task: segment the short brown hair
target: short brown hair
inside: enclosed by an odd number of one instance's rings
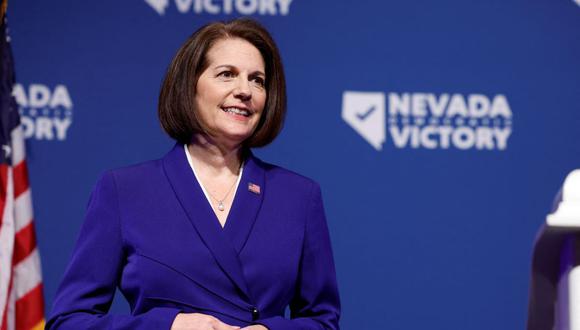
[[[277,47],[271,36],[265,28],[255,20],[245,18],[224,22],[216,22],[203,26],[190,36],[177,52],[166,73],[162,86],[159,99],[158,110],[159,119],[163,128],[171,137],[180,142],[186,144],[190,142],[193,134],[206,131],[202,125],[194,108],[197,82],[199,78],[208,65],[207,54],[209,50],[217,41],[229,38],[240,38],[247,41],[257,48],[261,54],[265,63],[267,101],[260,120],[254,132],[244,143],[244,147],[260,147],[271,143],[279,133],[283,125],[286,111],[286,90],[284,73],[280,55]]]

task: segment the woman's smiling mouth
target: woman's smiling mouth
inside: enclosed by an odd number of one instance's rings
[[[248,117],[253,113],[248,110],[243,108],[235,107],[221,107],[222,111],[233,114],[241,116]]]

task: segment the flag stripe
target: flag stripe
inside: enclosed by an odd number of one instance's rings
[[[42,289],[42,280],[40,262],[33,222],[33,215],[27,168],[24,137],[21,127],[17,104],[12,94],[14,83],[14,65],[8,37],[6,33],[6,17],[0,21],[0,156],[0,311],[0,330],[25,330],[38,329],[43,326],[44,303]]]
[[[27,163],[23,161],[14,166],[14,173],[13,177],[14,183],[14,196],[17,197],[19,196],[27,190],[28,190],[29,186],[28,178],[27,173],[28,172],[27,167]]]
[[[8,315],[7,311],[8,305],[8,303],[6,303],[4,308],[3,308],[2,312],[3,318],[2,316],[0,330],[7,330],[8,324],[8,318],[7,320]]]
[[[31,254],[14,267],[14,277],[15,281],[13,284],[13,289],[15,290],[16,298],[17,300],[24,296],[42,282],[40,270],[40,261],[37,248]]]
[[[9,166],[6,164],[0,164],[0,214],[3,214],[5,202],[6,202],[7,192],[6,193],[7,187],[6,188],[7,181],[7,174]],[[1,219],[0,217],[0,228],[1,228],[3,220],[3,216]]]
[[[34,225],[31,221],[29,224],[19,231],[16,234],[14,245],[13,259],[12,264],[17,265],[33,252],[36,247],[36,239]]]
[[[7,313],[8,314],[7,319],[7,329],[10,330],[20,330],[17,327],[16,322],[17,322],[15,313],[15,309],[16,299],[13,287],[13,282],[11,282],[8,304]],[[12,281],[14,281],[14,277],[13,276]]]
[[[12,130],[11,135],[12,149],[11,147],[12,159],[12,164],[18,164],[23,161],[24,161],[25,157],[25,148],[24,137],[22,128],[19,126]]]
[[[10,304],[11,300],[12,302],[14,297],[12,290],[12,282],[13,278],[11,276],[9,280],[9,281],[5,306],[2,309],[3,314],[2,321],[2,325],[1,330],[5,330],[9,329],[11,330],[15,327],[13,326],[14,320],[14,315],[8,312],[12,309],[13,305]]]
[[[0,271],[0,319],[3,320],[2,324],[6,327],[7,318],[6,318],[9,301],[10,289],[12,281],[12,255],[14,246],[15,232],[14,228],[12,190],[13,192],[12,181],[12,170],[4,164],[0,164],[0,198],[2,205],[2,209],[0,227],[0,270],[6,269],[10,271]]]
[[[16,301],[16,320],[18,320],[18,329],[31,329],[43,320],[43,308],[44,310],[43,301],[42,284],[38,284],[38,285]]]
[[[16,233],[21,230],[32,222],[33,218],[33,214],[31,196],[30,190],[27,190],[14,200],[14,223]]]

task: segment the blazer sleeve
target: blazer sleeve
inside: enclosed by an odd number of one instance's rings
[[[312,190],[305,229],[305,236],[303,244],[302,256],[300,262],[296,293],[294,299],[290,302],[291,320],[278,316],[257,321],[256,323],[266,326],[269,330],[328,329],[339,329],[340,303],[330,239],[319,185],[315,184]]]
[[[123,250],[123,241],[116,188],[113,173],[108,172],[101,177],[91,195],[86,214],[85,221],[81,229],[72,257],[56,295],[51,315],[45,329],[170,329],[173,321],[180,310],[171,308],[154,308],[145,313],[136,316],[128,315],[115,315],[107,314],[113,299],[122,271],[125,258]]]

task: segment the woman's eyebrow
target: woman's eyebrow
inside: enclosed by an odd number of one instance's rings
[[[214,66],[214,70],[217,69],[225,68],[226,69],[236,69],[237,71],[237,67],[233,65],[227,64],[223,64],[215,67]],[[260,70],[257,70],[252,72],[251,71],[250,75],[254,75],[266,76],[264,72]]]
[[[254,76],[260,76],[265,77],[265,73],[259,70],[257,70],[253,72],[249,75]]]
[[[235,66],[227,64],[222,64],[224,65],[220,65],[213,68],[216,69],[218,69],[222,68],[233,69],[235,68]]]

